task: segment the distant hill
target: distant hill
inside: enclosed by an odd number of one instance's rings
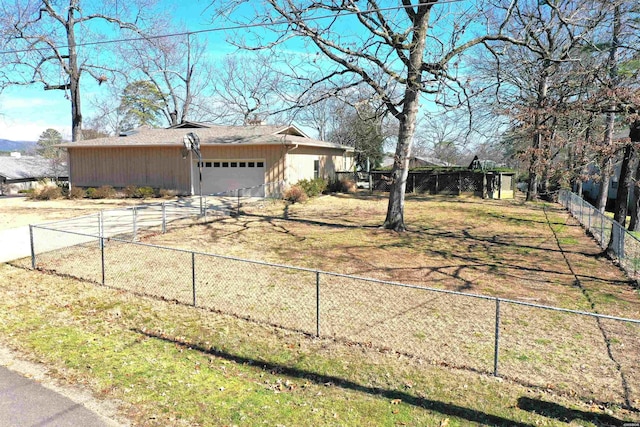
[[[5,152],[14,151],[19,151],[23,152],[28,151],[34,148],[37,142],[33,141],[15,141],[3,139],[0,139],[0,151],[7,151]]]

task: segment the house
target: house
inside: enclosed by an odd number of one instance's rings
[[[23,156],[19,153],[13,151],[10,156],[0,156],[0,195],[14,194],[22,190],[33,188],[37,185],[38,181],[45,179],[67,180],[67,165],[64,163],[38,156]]]
[[[97,187],[105,185],[121,188],[132,185],[174,190],[179,194],[198,194],[200,182],[203,194],[214,194],[237,189],[254,187],[252,195],[265,196],[263,184],[281,182],[291,185],[302,179],[312,179],[316,177],[331,178],[336,171],[348,170],[353,167],[353,148],[313,139],[293,125],[279,126],[268,125],[228,126],[188,122],[170,128],[162,129],[143,128],[118,136],[61,144],[68,152],[70,185],[80,187]],[[200,142],[201,164],[195,152],[186,150],[183,141],[189,133],[195,134]]]

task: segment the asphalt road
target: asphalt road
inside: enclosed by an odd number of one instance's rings
[[[118,424],[102,417],[86,408],[83,404],[74,401],[43,386],[37,382],[27,378],[0,365],[0,424],[5,427],[48,426],[64,427],[69,426],[98,427],[119,425]]]

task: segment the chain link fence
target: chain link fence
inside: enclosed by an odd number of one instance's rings
[[[568,210],[585,228],[595,239],[601,247],[616,258],[619,264],[632,279],[637,280],[640,269],[640,240],[637,235],[627,230],[620,224],[602,213],[596,208],[574,193],[561,189],[558,195],[558,202]]]
[[[395,352],[433,363],[506,377],[522,383],[632,407],[640,400],[640,350],[640,320],[617,317],[533,304],[518,301],[373,279],[151,245],[120,238],[53,229],[43,226],[31,226],[32,246],[31,267],[75,277],[118,289],[173,301],[342,342],[351,345],[371,347],[384,352]],[[72,247],[50,247],[51,242],[75,241]]]

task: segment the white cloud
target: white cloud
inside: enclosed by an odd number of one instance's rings
[[[24,141],[36,141],[45,129],[52,128],[60,131],[65,139],[70,139],[70,106],[69,101],[59,94],[44,93],[40,90],[30,87],[14,87],[4,92],[0,98],[0,138],[4,139]]]

